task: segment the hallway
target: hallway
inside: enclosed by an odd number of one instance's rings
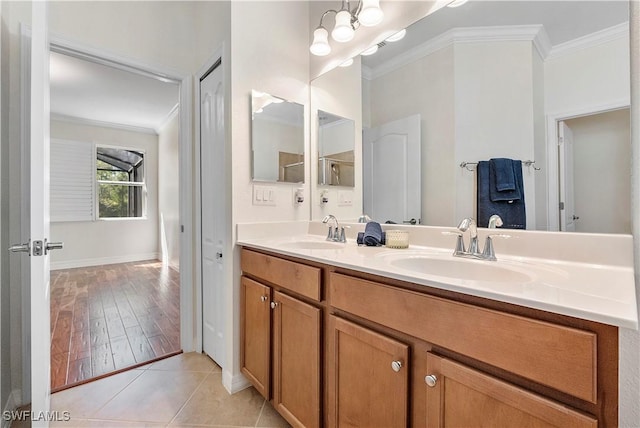
[[[180,350],[179,273],[172,269],[163,267],[161,262],[155,260],[51,271],[51,387],[54,391],[66,386],[117,370],[143,363]]]

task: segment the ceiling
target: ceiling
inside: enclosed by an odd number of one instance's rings
[[[453,28],[469,27],[520,25],[543,25],[553,47],[566,42],[628,21],[629,1],[612,0],[598,1],[587,0],[581,1],[574,0],[566,1],[502,1],[472,0],[457,8],[444,7],[407,28],[407,35],[400,41],[387,44],[374,55],[362,57],[363,65],[374,68],[405,51],[437,36]]]
[[[166,121],[179,102],[179,84],[165,82],[150,77],[51,51],[50,60],[51,113],[53,117],[58,116],[67,119],[111,124],[157,131]]]

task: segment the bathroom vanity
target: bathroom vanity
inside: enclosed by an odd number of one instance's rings
[[[559,426],[616,426],[618,422],[618,326],[637,327],[634,293],[622,298],[634,300],[613,308],[614,303],[602,301],[603,314],[590,314],[581,301],[568,302],[562,292],[551,294],[550,287],[571,282],[574,275],[584,281],[585,294],[597,298],[597,292],[584,273],[593,266],[542,266],[552,272],[546,278],[540,269],[543,261],[532,266],[530,278],[505,276],[496,268],[521,263],[532,262],[521,257],[491,265],[489,275],[496,275],[492,297],[480,283],[491,283],[489,276],[478,281],[455,278],[455,269],[464,278],[467,266],[448,259],[451,278],[411,270],[393,263],[394,258],[421,260],[418,254],[443,261],[447,256],[432,247],[411,246],[409,250],[393,250],[327,242],[319,235],[285,239],[241,239],[241,290],[242,372],[293,426]],[[526,301],[527,287],[547,288],[547,302]],[[629,273],[610,268],[612,280],[619,284]],[[482,266],[473,274],[482,275]]]

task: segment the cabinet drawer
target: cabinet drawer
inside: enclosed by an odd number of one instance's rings
[[[241,268],[244,273],[249,274],[314,300],[320,301],[321,297],[320,286],[321,270],[317,268],[252,251],[243,248],[241,255]]]
[[[329,277],[330,301],[332,306],[416,337],[433,344],[473,358],[590,402],[595,403],[597,387],[596,374],[596,333],[589,332],[461,303],[388,286],[332,272]]]

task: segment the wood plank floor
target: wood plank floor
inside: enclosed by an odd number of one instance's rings
[[[163,267],[161,262],[155,260],[51,271],[51,389],[56,389],[157,358],[180,350],[179,273],[171,268]]]

